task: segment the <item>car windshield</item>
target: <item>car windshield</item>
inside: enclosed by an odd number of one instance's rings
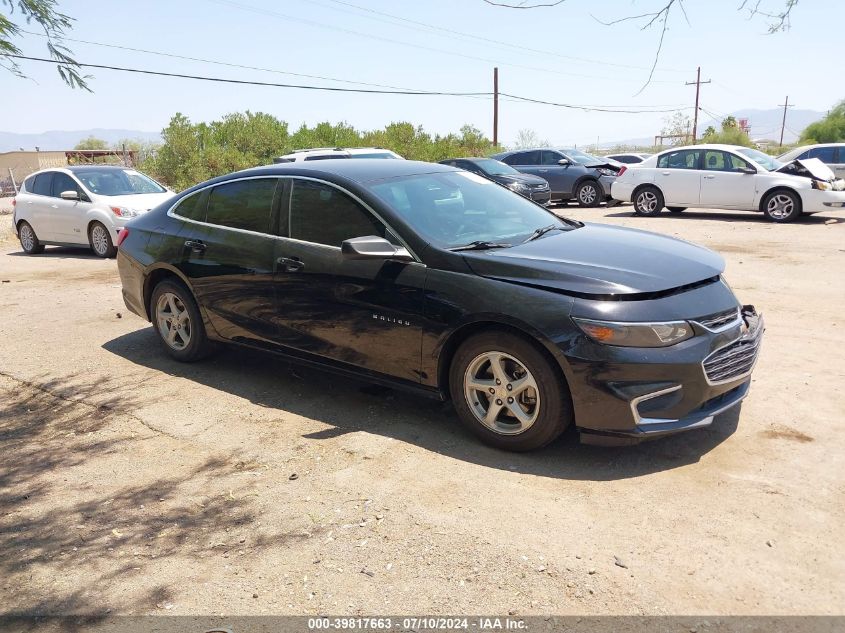
[[[574,149],[563,149],[562,152],[573,161],[582,165],[586,165],[599,164],[607,162],[606,160]]]
[[[448,172],[415,175],[376,181],[368,185],[371,191],[387,204],[423,237],[438,247],[452,248],[477,242],[514,245],[528,239],[537,229],[551,225],[566,230],[576,227],[578,223],[564,221],[542,207],[492,181],[470,172]]]
[[[142,173],[131,169],[85,169],[74,171],[75,175],[89,191],[97,195],[112,196],[165,193],[166,189]]]
[[[486,173],[490,175],[510,175],[519,174],[521,173],[509,165],[494,159],[478,159],[471,162],[476,165]]]
[[[763,167],[770,171],[775,171],[784,166],[782,162],[773,157],[753,148],[742,148],[737,150],[739,153],[744,155]]]

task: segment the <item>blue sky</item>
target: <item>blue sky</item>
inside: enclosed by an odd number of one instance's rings
[[[657,47],[659,28],[644,30],[634,21],[607,27],[597,22],[647,12],[664,5],[666,0],[568,0],[557,7],[522,10],[499,9],[479,0],[150,0],[59,0],[60,9],[78,20],[67,37],[276,70],[413,89],[482,92],[492,90],[492,66],[499,65],[501,91],[543,100],[579,104],[622,106],[652,110],[686,107],[691,114],[695,87],[684,85],[702,65],[702,78],[714,81],[702,87],[702,106],[717,115],[743,108],[775,108],[787,94],[800,108],[826,110],[845,96],[840,59],[845,2],[802,0],[793,11],[791,31],[768,35],[766,18],[751,19],[737,10],[741,0],[686,1],[689,24],[678,10],[671,17],[655,79],[639,96]],[[292,124],[345,121],[365,130],[393,121],[410,121],[434,132],[456,131],[467,122],[492,135],[492,102],[486,98],[361,95],[231,85],[95,70],[91,94],[65,87],[52,66],[24,60],[20,65],[30,80],[1,74],[0,128],[14,132],[39,132],[52,129],[119,128],[159,131],[178,110],[197,122],[248,109],[270,113]],[[648,136],[659,132],[664,114],[586,113],[541,105],[503,101],[500,106],[500,140],[512,143],[519,129],[528,128],[555,144],[566,145]],[[78,61],[260,81],[346,86],[351,84],[207,64],[68,41]],[[25,55],[46,57],[44,38],[26,35],[18,42]],[[786,0],[762,0],[761,9],[779,10]],[[412,21],[461,33],[453,33],[422,26]],[[769,130],[752,130],[753,135],[769,136]],[[401,16],[403,22],[374,12]]]

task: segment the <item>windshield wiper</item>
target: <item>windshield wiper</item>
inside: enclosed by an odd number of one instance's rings
[[[463,245],[450,248],[447,250],[454,251],[485,250],[497,248],[507,248],[513,246],[509,243],[499,243],[479,240]]]
[[[562,227],[558,225],[554,224],[550,225],[536,229],[528,238],[522,242],[525,243],[532,241],[553,230],[567,230]]]

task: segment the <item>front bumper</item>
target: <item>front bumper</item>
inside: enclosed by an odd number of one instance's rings
[[[708,426],[717,415],[734,407],[748,394],[752,372],[758,357],[765,325],[752,306],[743,306],[740,319],[714,331],[694,322],[697,336],[677,345],[659,349],[615,348],[589,343],[594,348],[592,353],[586,348],[579,353],[580,358],[568,358],[571,367],[585,383],[586,390],[575,389],[573,395],[577,426],[585,443],[628,443]],[[597,358],[587,358],[596,353],[603,357],[603,363],[596,365]]]
[[[549,204],[551,200],[551,192],[549,188],[542,190],[532,190],[530,193],[530,199],[535,202],[544,206]]]
[[[616,179],[616,176],[601,175],[599,178],[599,182],[603,189],[603,200],[609,200],[611,196],[612,187]]]
[[[811,190],[807,191],[802,191],[802,211],[805,213],[816,213],[835,210],[842,210],[845,206],[845,191],[830,191]]]

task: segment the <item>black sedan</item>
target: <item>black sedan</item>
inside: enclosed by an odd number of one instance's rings
[[[762,320],[751,306],[741,306],[722,277],[723,259],[707,249],[657,234],[565,219],[482,177],[447,166],[410,161],[330,160],[321,162],[270,166],[234,173],[195,186],[128,224],[119,237],[118,263],[126,306],[152,323],[165,351],[180,362],[201,359],[220,341],[278,353],[298,361],[376,383],[389,384],[453,402],[461,421],[484,441],[509,450],[531,450],[551,442],[573,423],[585,441],[624,442],[705,426],[746,396],[763,332]]]
[[[551,199],[551,192],[548,182],[542,178],[522,173],[500,161],[489,158],[472,158],[446,159],[439,163],[463,169],[489,179],[502,185],[523,196],[541,204],[548,205]]]

